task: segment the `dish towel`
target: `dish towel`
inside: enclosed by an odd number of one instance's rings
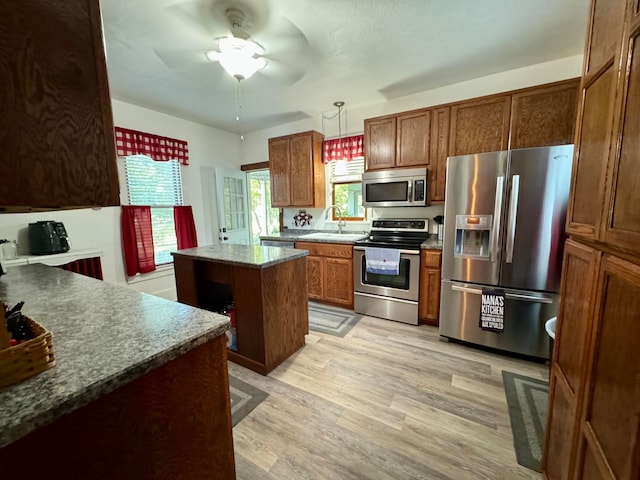
[[[366,271],[370,273],[389,275],[399,275],[400,250],[396,249],[369,247],[365,247]]]

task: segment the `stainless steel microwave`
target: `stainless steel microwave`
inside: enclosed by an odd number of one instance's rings
[[[385,170],[364,173],[362,177],[363,195],[363,207],[389,207],[426,206],[427,196],[427,168],[417,168],[415,169],[407,169]]]

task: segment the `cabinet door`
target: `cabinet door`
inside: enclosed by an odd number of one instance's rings
[[[508,144],[511,96],[502,96],[489,99],[476,100],[452,106],[451,111],[450,147],[450,156],[471,154],[494,151],[507,150]]]
[[[313,299],[322,300],[324,297],[324,258],[309,255],[306,258],[307,280],[308,298]]]
[[[325,284],[325,300],[329,302],[342,305],[352,309],[354,292],[353,281],[353,260],[333,258],[324,258],[325,266],[324,265]]]
[[[595,292],[599,270],[600,252],[570,240],[565,243],[561,288],[561,299],[559,308],[550,378],[549,411],[547,422],[543,469],[549,480],[560,480],[572,478],[571,469],[576,451],[577,429],[579,424],[585,381],[585,367],[591,335],[591,322],[595,301]]]
[[[569,144],[573,144],[573,139],[580,79],[576,79],[569,82],[562,82],[562,84],[539,88],[535,88],[513,95],[512,100],[511,127],[511,149]]]
[[[441,271],[440,267],[441,255],[441,251],[430,251],[422,250],[421,255],[420,290],[419,301],[419,318],[421,322],[437,326],[439,318],[440,288],[441,284]]]
[[[633,252],[639,255],[640,251],[640,111],[640,22],[636,22],[636,26],[626,44],[628,48],[628,54],[622,55],[626,62],[626,75],[623,75],[622,98],[621,110],[619,115],[623,123],[617,141],[618,149],[613,156],[613,164],[610,168],[609,197],[609,208],[605,211],[608,215],[605,226],[604,237],[605,242]]]
[[[290,168],[289,139],[285,137],[269,139],[269,163],[271,190],[271,202],[273,207],[286,207],[291,206],[290,185]]]
[[[396,166],[400,167],[419,166],[425,166],[429,164],[430,150],[431,110],[423,110],[421,111],[398,115],[396,120],[397,128]]]
[[[597,72],[619,54],[619,50],[621,34],[623,27],[625,6],[626,0],[592,0],[591,5],[590,25],[588,33],[587,48],[585,53],[586,59],[583,76],[590,76]]]
[[[640,478],[640,353],[637,340],[640,336],[640,266],[606,254],[603,258],[599,279],[589,369],[580,433],[581,437],[578,456],[578,469],[574,478],[584,478],[588,468],[598,468],[603,478],[613,478],[623,480],[635,480]]]
[[[429,194],[432,203],[443,203],[445,199],[446,169],[446,161],[449,153],[449,131],[450,111],[449,107],[435,109],[433,113],[431,139],[431,164],[429,170],[431,188]]]
[[[314,205],[314,193],[313,189],[314,185],[313,170],[312,143],[312,138],[311,134],[292,135],[289,142],[291,165],[290,187],[291,189],[291,205],[296,206],[308,206],[310,207]]]
[[[28,211],[26,207],[41,208],[82,207],[119,205],[119,188],[111,107],[102,39],[100,10],[98,2],[83,0],[70,0],[63,2],[0,2],[0,17],[2,21],[0,32],[0,81],[1,89],[0,130],[2,138],[2,174],[0,178],[0,207],[20,207],[13,210]]]
[[[396,117],[389,117],[389,118],[365,120],[364,143],[364,149],[366,170],[370,170],[390,168],[394,167],[396,162]]]

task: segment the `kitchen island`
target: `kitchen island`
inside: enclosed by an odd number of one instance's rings
[[[305,256],[309,253],[298,249],[245,245],[223,244],[181,250],[173,253],[178,301],[191,305],[215,311],[227,308],[232,304],[235,315],[236,350],[228,349],[228,359],[252,370],[265,375],[282,363],[305,344],[305,336],[308,332],[308,306]]]
[[[235,478],[225,338],[229,323],[227,317],[44,265],[37,264],[12,267],[7,275],[0,277],[0,299],[12,305],[24,299],[23,312],[53,333],[53,346],[56,362],[54,367],[33,377],[0,390],[0,465],[6,478]]]

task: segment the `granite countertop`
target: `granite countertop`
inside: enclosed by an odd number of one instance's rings
[[[56,365],[48,370],[21,382],[0,389],[0,448],[133,380],[147,372],[172,360],[222,334],[229,328],[229,319],[224,316],[98,280],[40,264],[14,266],[0,280],[0,298],[12,305],[24,299],[23,312],[53,333],[53,343]]]
[[[283,232],[260,236],[260,240],[272,240],[293,241],[298,240],[306,242],[333,243],[349,244],[353,245],[357,241],[367,237],[369,233],[363,232],[358,232],[346,231],[340,235],[337,231],[307,230],[287,230]]]
[[[443,244],[442,240],[437,240],[437,236],[433,236],[424,241],[421,245],[421,249],[433,249],[442,250],[443,248]]]
[[[214,246],[206,246],[180,250],[171,254],[174,256],[182,256],[201,260],[234,265],[258,269],[265,268],[281,263],[306,256],[309,253],[305,250],[289,248],[233,244],[223,244]]]

